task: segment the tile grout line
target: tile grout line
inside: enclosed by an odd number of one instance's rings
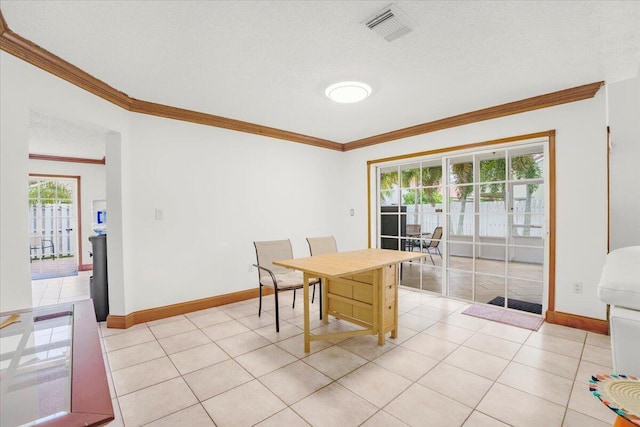
[[[491,415],[480,412],[477,408],[481,401],[485,398],[487,394],[493,386],[497,383],[499,378],[512,363],[522,364],[513,360],[519,352],[525,347],[529,347],[534,348],[541,351],[548,351],[552,353],[559,354],[563,354],[541,348],[525,345],[528,338],[523,342],[519,342],[513,341],[507,338],[491,334],[487,334],[487,335],[510,342],[517,343],[519,346],[517,351],[509,358],[504,358],[491,353],[486,353],[485,351],[476,349],[469,347],[464,346],[470,339],[478,334],[485,334],[479,331],[483,328],[473,330],[469,329],[466,329],[473,332],[470,336],[460,343],[453,342],[440,338],[436,336],[431,336],[434,338],[452,343],[456,345],[455,349],[454,349],[441,359],[439,359],[437,364],[432,367],[427,371],[419,378],[415,380],[409,380],[411,381],[410,385],[388,402],[382,407],[378,407],[372,402],[347,388],[337,381],[342,378],[359,369],[369,364],[376,364],[375,360],[384,354],[398,347],[403,347],[403,344],[411,338],[405,340],[397,344],[393,343],[394,345],[393,349],[387,351],[379,355],[375,358],[373,360],[365,359],[367,361],[364,364],[346,373],[336,380],[330,377],[331,382],[310,394],[299,399],[294,403],[297,403],[322,389],[327,387],[334,383],[344,388],[355,395],[377,407],[377,409],[371,416],[366,419],[362,421],[362,424],[366,422],[376,415],[381,412],[385,412],[385,414],[395,418],[393,415],[385,411],[384,408],[400,396],[410,387],[418,383],[421,379],[435,368],[441,364],[448,365],[444,360],[452,353],[461,347],[469,348],[492,356],[501,358],[508,361],[507,363],[495,380],[489,380],[493,382],[492,383],[491,387],[484,393],[478,402],[475,407],[471,408],[471,413],[466,417],[464,422],[466,422],[471,415],[472,415],[475,410],[485,415],[494,419]],[[272,345],[292,356],[297,359],[287,364],[267,373],[258,377],[254,375],[250,372],[242,365],[237,362],[243,370],[247,372],[251,376],[252,380],[250,381],[256,380],[263,386],[269,389],[260,379],[266,375],[279,369],[285,368],[298,361],[300,361],[304,363],[311,368],[317,371],[313,366],[309,365],[307,361],[303,360],[316,353],[312,353],[308,356],[301,357],[301,358],[290,352],[285,348],[278,345],[278,343],[285,340],[272,341],[269,339],[255,332],[255,328],[245,325],[238,320],[246,317],[253,316],[251,315],[246,316],[234,317],[233,316],[231,320],[235,321],[243,325],[248,328],[255,333],[268,340],[269,343],[241,354],[237,356],[233,357],[223,348],[218,345],[216,341],[209,337],[206,333],[202,332],[202,329],[195,325],[191,319],[185,316],[185,317],[196,329],[204,334],[210,342],[215,344],[228,356],[230,360],[234,360],[238,357],[260,349],[265,348]],[[161,357],[166,357],[171,361],[172,365],[177,371],[180,377],[184,379],[184,375],[180,372],[172,359],[160,342],[156,335],[151,329],[148,324],[145,324],[146,328],[150,331],[155,340],[162,349],[165,356]],[[450,326],[461,328],[455,324],[451,324],[444,322],[440,321],[458,312],[458,310],[454,311],[450,311],[446,317],[437,321],[429,326],[423,330],[419,331],[411,330],[417,334],[414,335],[425,333],[425,331],[440,323]],[[564,411],[562,421],[564,422],[569,409],[569,403],[571,395],[575,386],[578,370],[577,368],[573,376],[573,382],[572,380],[571,390],[569,394],[569,399],[564,407]],[[292,405],[288,405],[278,396],[274,392],[270,392],[276,396],[286,407],[276,413],[272,414],[258,422],[261,422],[269,418],[278,413],[282,412],[288,408],[292,410],[295,414],[301,417],[306,423],[306,419],[300,414],[291,408]],[[325,349],[319,350],[318,352],[334,347],[338,347],[354,355],[362,357],[348,348],[344,348],[340,346],[341,343],[347,340],[343,340],[339,343],[331,343],[331,345]],[[578,359],[578,366],[580,365],[584,353],[587,334],[583,339],[581,351],[580,355]],[[539,396],[531,395],[527,392],[522,391],[518,389],[513,388],[508,385],[500,383],[500,384],[531,396],[539,398]],[[440,393],[435,390],[429,389],[451,400],[466,406],[465,404]],[[162,338],[166,338],[179,335],[185,332],[179,332]],[[217,396],[242,385],[238,385],[216,395]],[[289,322],[289,320],[293,319],[298,316],[295,316],[285,321],[289,323],[295,327],[297,327],[296,325]],[[102,329],[100,329],[100,335],[102,340],[109,337],[104,337],[102,333]],[[195,396],[195,393],[189,384],[190,383],[186,383],[190,390]],[[540,370],[541,372],[550,373],[547,371],[541,370],[537,368],[531,367],[529,368]],[[173,414],[164,415],[156,420],[159,420]],[[105,347],[105,354],[108,362],[108,354]],[[196,397],[199,405],[202,406],[202,402]],[[113,351],[121,350],[132,346],[128,346]],[[467,371],[473,374],[478,375],[475,372]],[[410,351],[415,351],[405,347],[404,348]],[[211,420],[211,416],[207,411],[207,414]],[[420,304],[417,306],[413,309],[419,308]],[[111,336],[119,335],[120,334],[108,335]],[[565,339],[567,338],[555,337],[561,339]],[[109,373],[113,372],[109,368]],[[118,400],[118,395],[114,398]],[[541,399],[548,402],[546,399],[540,398]],[[182,350],[185,351],[191,349],[190,347],[189,349]],[[192,372],[196,372],[201,369],[199,369]],[[582,415],[588,416],[586,413]],[[457,368],[459,369],[466,370],[462,368]],[[201,345],[207,345],[206,343]],[[197,346],[192,348],[194,348],[199,347]],[[294,337],[289,337],[288,339]],[[319,371],[318,372],[322,373],[323,372]],[[184,408],[180,410],[187,409]],[[530,366],[526,365],[522,365],[525,366]],[[323,373],[325,376],[327,375]]]

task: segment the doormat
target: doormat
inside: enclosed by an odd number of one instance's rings
[[[489,320],[518,327],[537,331],[543,323],[544,319],[540,317],[522,313],[518,313],[507,309],[495,307],[484,304],[475,304],[461,312],[464,314]]]
[[[531,313],[538,314],[542,314],[542,305],[540,304],[532,303],[509,298],[508,301],[508,308]],[[498,296],[487,303],[489,304],[504,307],[505,301],[503,297]]]

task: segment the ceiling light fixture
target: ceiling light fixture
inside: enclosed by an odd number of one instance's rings
[[[371,86],[365,83],[354,81],[345,81],[330,85],[325,91],[325,95],[332,100],[339,103],[353,103],[362,101],[370,95],[372,90]]]

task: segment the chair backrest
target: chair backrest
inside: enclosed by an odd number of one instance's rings
[[[437,247],[440,243],[443,232],[443,230],[441,226],[437,226],[434,230],[432,234],[431,240],[428,246],[428,247],[433,248]]]
[[[325,237],[306,238],[308,243],[311,256],[337,252],[337,245],[334,236],[327,236]]]
[[[410,234],[419,234],[421,231],[421,225],[419,224],[407,224],[406,227],[406,231],[407,235]]]
[[[37,233],[33,233],[32,235],[31,233],[29,240],[31,249],[32,248],[38,248],[42,247],[42,235],[41,235]]]
[[[275,261],[293,259],[293,254],[290,240],[280,240],[276,241],[254,241],[254,244],[256,251],[257,264],[262,267],[266,268],[277,274],[286,273],[291,271],[290,269],[272,264]],[[270,275],[263,270],[258,270],[259,277]]]

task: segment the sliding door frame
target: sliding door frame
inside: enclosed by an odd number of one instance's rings
[[[367,178],[368,226],[368,247],[371,247],[377,228],[371,212],[376,212],[376,199],[372,197],[372,188],[375,188],[377,177],[372,173],[377,165],[384,163],[443,154],[452,152],[486,148],[490,146],[497,146],[505,144],[510,144],[543,138],[547,138],[548,150],[548,170],[545,179],[548,183],[549,201],[547,235],[542,237],[548,240],[547,279],[548,286],[547,295],[547,311],[545,315],[548,321],[552,320],[555,309],[556,243],[556,203],[555,140],[555,130],[539,132],[515,136],[499,139],[448,147],[367,161]]]

